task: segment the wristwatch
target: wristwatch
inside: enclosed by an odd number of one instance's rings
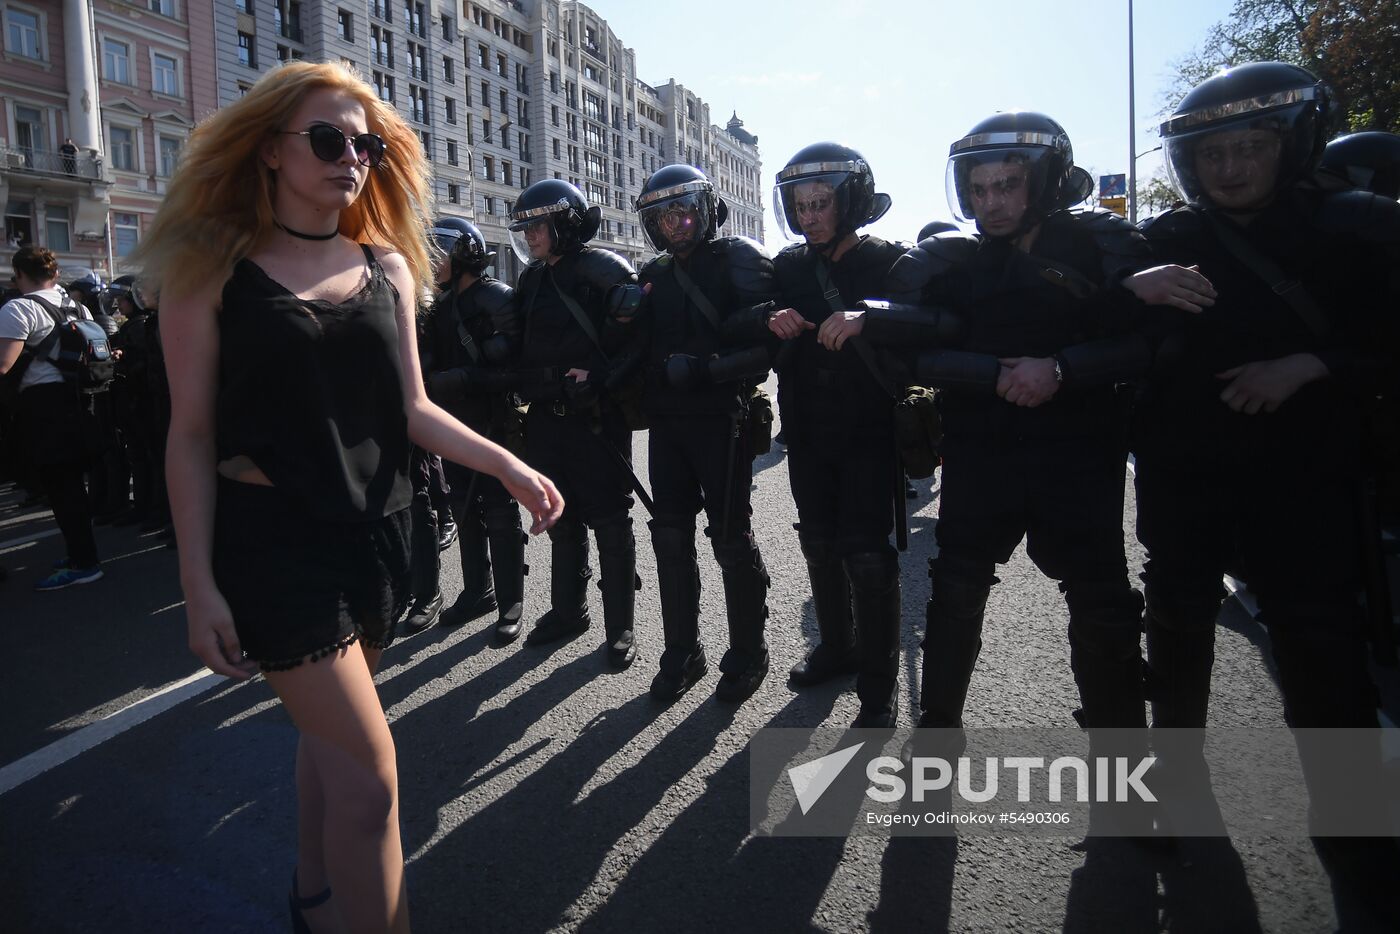
[[[1063,383],[1064,377],[1061,358],[1057,355],[1052,358],[1054,362],[1054,376],[1057,384]]]

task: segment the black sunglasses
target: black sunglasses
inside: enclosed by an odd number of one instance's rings
[[[306,131],[279,131],[286,135],[302,135],[308,137],[313,154],[323,161],[338,162],[345,150],[347,138],[340,128],[327,124],[314,124]],[[379,167],[386,150],[386,144],[380,136],[370,133],[360,133],[351,139],[358,162],[371,168]]]

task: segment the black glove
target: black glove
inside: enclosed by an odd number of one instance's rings
[[[637,313],[641,305],[644,295],[641,287],[635,284],[620,284],[612,287],[607,294],[607,312],[611,318],[622,324],[630,323]]]
[[[590,371],[589,378],[582,380],[578,380],[571,376],[565,376],[563,383],[563,395],[570,410],[576,413],[586,412],[595,409],[599,403],[599,387],[602,382],[597,371]]]
[[[710,379],[706,360],[693,355],[683,354],[671,354],[664,363],[665,382],[673,389],[687,391],[699,388],[709,383]]]

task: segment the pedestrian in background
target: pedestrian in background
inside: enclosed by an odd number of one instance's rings
[[[423,394],[413,327],[416,297],[432,278],[422,205],[429,203],[429,167],[415,133],[362,80],[341,65],[294,62],[266,73],[247,95],[207,119],[192,135],[160,211],[134,258],[164,307],[163,342],[173,401],[168,471],[191,648],[215,672],[243,680],[260,667],[298,729],[299,851],[290,904],[294,928],[307,931],[310,911],[319,928],[408,931],[393,741],[371,678],[408,598],[409,453],[412,443],[497,476],[533,516],[535,533],[552,526],[564,506],[549,480],[449,417]]]

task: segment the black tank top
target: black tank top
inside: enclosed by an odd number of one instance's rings
[[[342,304],[297,298],[247,258],[238,263],[224,288],[219,316],[220,367],[216,408],[217,459],[246,455],[264,472],[273,485],[294,495],[313,517],[335,521],[370,521],[405,508],[411,501],[408,440],[395,312],[398,294],[368,246],[362,245],[368,265],[368,282]]]

